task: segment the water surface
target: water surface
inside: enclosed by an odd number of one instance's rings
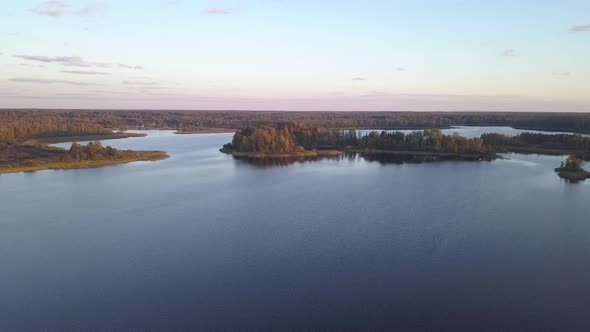
[[[511,154],[508,159],[489,162],[451,162],[412,164],[385,164],[357,158],[336,158],[265,167],[238,160],[217,151],[221,145],[231,140],[231,134],[174,135],[170,132],[151,132],[149,137],[114,140],[104,143],[118,148],[164,150],[172,157],[158,162],[140,162],[104,168],[0,175],[0,331],[106,331],[297,330],[479,330],[590,330],[590,218],[590,183],[567,184],[552,172],[563,157]]]

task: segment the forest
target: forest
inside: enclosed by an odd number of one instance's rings
[[[247,128],[235,133],[232,142],[223,146],[222,151],[230,151],[269,154],[278,154],[293,153],[315,149],[362,150],[403,151],[417,151],[435,153],[493,155],[495,151],[491,145],[486,144],[479,138],[468,139],[457,135],[445,135],[438,129],[417,130],[406,134],[400,131],[388,132],[384,131],[378,132],[374,131],[363,135],[354,130],[338,130],[314,127],[309,127],[289,125],[277,126],[264,125],[256,128]]]
[[[547,134],[526,132],[515,136],[508,136],[494,133],[484,134],[479,138],[468,139],[457,134],[449,135],[444,135],[440,129],[432,129],[418,130],[407,133],[400,131],[374,131],[364,134],[359,131],[321,128],[292,125],[263,125],[254,128],[249,127],[235,133],[232,142],[223,146],[222,151],[231,152],[276,155],[299,153],[310,150],[368,151],[404,151],[488,156],[492,156],[497,152],[533,153],[559,155],[574,155],[583,160],[590,160],[590,137],[577,134]]]
[[[482,126],[509,126],[526,129],[541,129],[553,131],[571,131],[585,133],[590,133],[590,113],[524,113],[502,112],[323,112],[249,111],[199,111],[101,110],[74,110],[2,109],[0,113],[0,142],[11,143],[31,139],[62,137],[105,136],[111,134],[113,130],[137,129],[172,129],[181,132],[191,132],[206,129],[233,129],[266,125],[280,125],[289,123],[297,126],[336,129],[410,129],[447,128],[451,126],[469,125]]]
[[[526,132],[515,136],[508,136],[496,133],[484,134],[481,137],[486,144],[493,146],[499,151],[505,151],[525,153],[535,153],[559,155],[574,155],[584,160],[590,160],[590,137],[577,134],[553,134],[531,133]]]

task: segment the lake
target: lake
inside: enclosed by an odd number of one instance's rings
[[[574,331],[590,330],[590,181],[570,185],[553,172],[564,157],[511,154],[492,162],[450,162],[411,164],[389,164],[356,157],[325,159],[272,166],[249,163],[218,152],[219,147],[231,140],[232,134],[176,135],[169,131],[149,131],[149,137],[104,141],[115,148],[165,150],[172,157],[158,162],[140,162],[104,168],[0,175],[0,331],[124,331],[321,330],[332,331],[369,330]],[[487,129],[463,127],[463,134]]]

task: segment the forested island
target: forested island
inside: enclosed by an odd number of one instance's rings
[[[4,173],[27,172],[50,169],[56,170],[63,169],[95,168],[137,161],[153,161],[165,159],[169,156],[165,152],[159,151],[143,151],[121,150],[116,149],[109,146],[105,147],[99,141],[91,142],[86,145],[81,145],[75,142],[71,146],[69,150],[55,147],[51,147],[45,144],[33,141],[29,141],[21,144],[12,144],[0,143],[0,174]]]
[[[570,155],[565,162],[562,162],[561,166],[555,169],[559,176],[567,180],[576,182],[577,181],[581,181],[590,178],[590,172],[588,172],[582,168],[583,161],[578,158],[574,155]]]
[[[220,151],[239,157],[268,157],[272,158],[285,157],[312,157],[341,154],[347,152],[361,153],[365,156],[372,155],[406,155],[410,161],[447,160],[491,160],[498,157],[497,153],[509,152],[560,155],[575,155],[581,160],[588,160],[590,156],[590,137],[577,134],[556,134],[524,133],[514,136],[508,136],[494,133],[484,134],[479,138],[468,139],[457,134],[445,135],[438,129],[417,130],[407,133],[399,131],[373,131],[365,134],[352,130],[340,130],[285,124],[281,125],[264,125],[253,128],[249,127],[237,132],[230,143],[224,145]]]
[[[366,154],[391,154],[408,156],[417,161],[429,161],[453,159],[458,160],[491,160],[497,158],[494,147],[485,144],[481,138],[468,139],[458,135],[445,135],[438,129],[417,130],[406,134],[400,131],[390,132],[383,131],[379,133],[375,131],[363,135],[354,130],[333,130],[324,128],[289,125],[272,126],[268,124],[254,128],[245,128],[234,135],[232,142],[224,145],[220,151],[240,157],[314,157],[324,155],[334,155],[346,152],[353,152]]]

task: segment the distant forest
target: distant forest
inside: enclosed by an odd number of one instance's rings
[[[590,133],[590,113],[559,113],[463,112],[294,112],[270,111],[172,111],[100,110],[0,110],[0,142],[10,144],[28,139],[33,139],[72,136],[109,135],[113,130],[138,129],[168,129],[187,131],[209,128],[221,128],[232,129],[270,125],[292,124],[298,126],[347,129],[413,129],[444,128],[461,125],[492,126],[511,126],[516,128],[537,129],[560,131],[572,131]]]

